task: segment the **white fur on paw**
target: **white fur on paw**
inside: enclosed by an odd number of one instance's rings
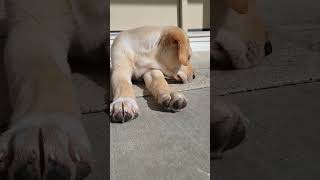
[[[110,113],[113,122],[125,122],[136,118],[139,114],[139,108],[135,99],[128,97],[119,97],[110,104]]]

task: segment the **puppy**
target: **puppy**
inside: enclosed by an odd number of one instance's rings
[[[1,18],[1,27],[5,27],[6,33],[4,57],[0,60],[4,60],[5,70],[10,93],[10,100],[13,112],[8,130],[0,135],[0,173],[1,179],[7,177],[12,180],[33,179],[59,179],[63,180],[76,179],[83,179],[88,176],[92,168],[92,160],[89,139],[80,121],[81,113],[77,103],[68,62],[68,56],[73,52],[88,52],[104,45],[105,53],[107,57],[107,47],[103,44],[107,41],[107,24],[108,18],[107,0],[27,0],[0,0]],[[0,120],[2,122],[6,122],[5,118]]]
[[[113,92],[113,101],[110,106],[110,113],[114,122],[124,122],[136,118],[139,114],[139,108],[137,104],[132,86],[131,79],[143,79],[147,88],[152,94],[160,105],[166,110],[175,112],[187,106],[187,100],[184,95],[169,88],[167,81],[164,79],[174,79],[186,83],[190,82],[193,78],[193,74],[192,67],[189,61],[192,53],[187,34],[182,29],[173,26],[161,27],[146,26],[122,32],[115,39],[111,48],[111,55],[112,69],[111,84]]]
[[[211,56],[213,60],[212,64],[214,68],[237,68],[235,69],[249,68],[257,65],[262,62],[265,56],[269,55],[272,51],[272,47],[262,17],[258,15],[256,8],[256,4],[255,0],[217,0],[214,4],[212,24],[214,29],[213,37],[213,45],[211,49]]]

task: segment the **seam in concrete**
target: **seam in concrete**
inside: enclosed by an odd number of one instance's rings
[[[310,78],[311,79],[297,82],[286,82],[282,84],[266,86],[266,87],[257,88],[242,90],[231,92],[216,94],[219,96],[225,96],[235,94],[247,93],[250,92],[263,90],[274,89],[284,87],[293,86],[297,85],[308,84],[316,82],[320,82],[320,79],[316,79]]]
[[[106,113],[108,113],[107,108],[107,104],[103,104],[105,105],[101,105],[100,107],[95,107],[89,108],[91,107],[84,109],[83,107],[81,110],[81,114],[83,115],[92,114],[103,113],[101,112]]]

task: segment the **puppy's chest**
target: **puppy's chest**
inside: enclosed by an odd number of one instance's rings
[[[146,56],[136,56],[134,60],[132,61],[133,71],[133,77],[134,79],[138,79],[142,78],[143,74],[144,74],[148,71],[152,69],[161,69],[161,68],[157,61],[153,58]]]

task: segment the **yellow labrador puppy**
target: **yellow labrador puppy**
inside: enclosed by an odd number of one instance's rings
[[[104,44],[107,39],[107,30],[108,12],[106,0],[14,0],[0,0],[1,18],[1,27],[7,28],[5,43],[4,54],[3,58],[8,82],[13,113],[8,130],[0,135],[0,180],[6,176],[13,180],[26,180],[37,179],[56,180],[83,179],[90,173],[92,164],[90,145],[85,131],[80,121],[80,111],[76,99],[69,66],[67,60],[72,50],[86,52],[96,49]],[[0,121],[7,121],[2,118]]]
[[[215,32],[213,35],[213,46],[211,50],[211,56],[213,60],[212,64],[214,68],[225,67],[232,67],[238,69],[245,68],[249,68],[261,63],[265,56],[270,54],[272,52],[272,48],[264,22],[261,16],[258,15],[256,4],[256,0],[216,0],[213,6],[213,27]]]
[[[187,35],[182,29],[173,26],[163,27],[158,27],[146,26],[122,32],[115,39],[111,49],[112,72],[111,83],[113,91],[113,101],[110,106],[110,113],[114,122],[124,122],[136,118],[139,114],[139,108],[137,104],[132,86],[131,79],[143,79],[147,88],[152,94],[160,105],[166,110],[171,111],[177,111],[187,106],[187,100],[184,95],[169,88],[168,84],[165,78],[174,79],[185,83],[190,82],[193,78],[193,74],[191,65],[189,61],[192,53]]]

